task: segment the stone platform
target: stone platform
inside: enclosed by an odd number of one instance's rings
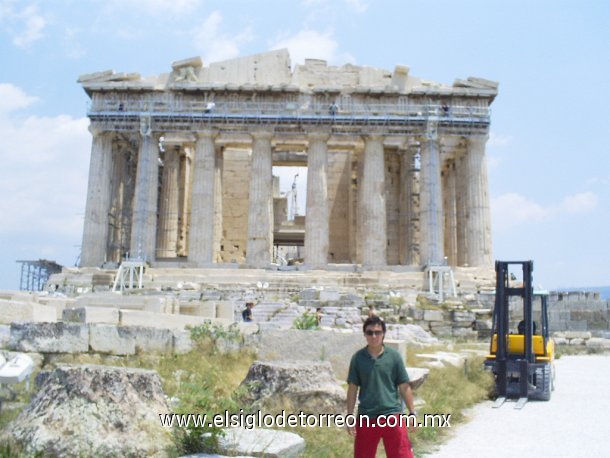
[[[381,270],[364,270],[358,265],[339,264],[330,266],[325,270],[302,270],[254,269],[242,268],[235,264],[224,264],[208,268],[173,267],[163,267],[162,263],[156,263],[154,267],[148,267],[145,271],[143,285],[145,289],[200,290],[214,288],[218,289],[239,288],[266,289],[279,293],[292,293],[311,287],[336,289],[346,291],[355,289],[376,291],[380,290],[402,292],[424,291],[427,287],[427,282],[423,271],[415,267],[397,266],[388,266]],[[117,269],[83,268],[64,268],[62,272],[51,276],[47,285],[50,290],[63,292],[67,294],[82,294],[96,289],[101,290],[109,288],[116,273]],[[457,267],[453,269],[458,294],[469,294],[494,288],[495,276],[492,268]],[[104,273],[108,279],[107,285],[99,285],[99,279]]]

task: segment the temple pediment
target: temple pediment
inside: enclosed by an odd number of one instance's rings
[[[288,49],[280,49],[252,55],[205,64],[199,56],[176,61],[171,64],[171,73],[146,78],[142,78],[139,73],[117,73],[111,70],[81,75],[78,80],[87,91],[141,89],[200,91],[218,90],[227,91],[267,91],[340,94],[401,94],[420,93],[466,94],[475,95],[481,91],[485,95],[495,95],[499,83],[481,78],[471,77],[456,80],[452,85],[422,79],[411,75],[409,66],[397,65],[393,70],[350,64],[339,66],[330,65],[323,59],[306,59],[304,63],[292,66]]]

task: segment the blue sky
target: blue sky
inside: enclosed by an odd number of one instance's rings
[[[76,80],[80,74],[111,69],[150,76],[171,71],[171,62],[200,55],[205,63],[287,47],[295,65],[310,57],[325,59],[332,65],[351,63],[392,70],[397,63],[409,66],[413,76],[448,84],[471,75],[500,82],[499,94],[492,106],[492,128],[487,147],[495,259],[535,259],[534,281],[548,288],[610,285],[610,150],[607,136],[610,130],[610,2],[599,0],[436,1],[388,0],[215,1],[207,0],[0,0],[0,282],[0,289],[19,288],[19,259],[49,258],[67,266],[75,264],[81,241],[91,139],[87,129],[86,106],[88,98]]]

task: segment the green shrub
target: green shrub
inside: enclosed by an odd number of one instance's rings
[[[317,321],[317,315],[313,312],[305,311],[301,316],[296,318],[293,322],[294,329],[306,330],[317,329],[319,328]]]

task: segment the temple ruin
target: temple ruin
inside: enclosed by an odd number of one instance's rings
[[[126,259],[138,259],[152,266],[211,267],[232,264],[255,268],[278,266],[277,247],[302,246],[302,267],[331,270],[343,264],[378,270],[395,269],[403,266],[419,270],[428,265],[492,267],[492,253],[487,171],[485,149],[490,127],[490,105],[497,94],[498,83],[479,78],[458,79],[450,86],[413,77],[408,67],[400,65],[390,70],[355,65],[331,66],[324,61],[309,59],[293,68],[286,49],[204,65],[200,57],[174,62],[169,73],[145,79],[136,73],[99,72],[78,78],[91,100],[88,113],[93,138],[81,259],[81,267],[112,266]],[[281,196],[272,169],[278,166],[307,166],[306,215],[288,219],[287,196]]]

